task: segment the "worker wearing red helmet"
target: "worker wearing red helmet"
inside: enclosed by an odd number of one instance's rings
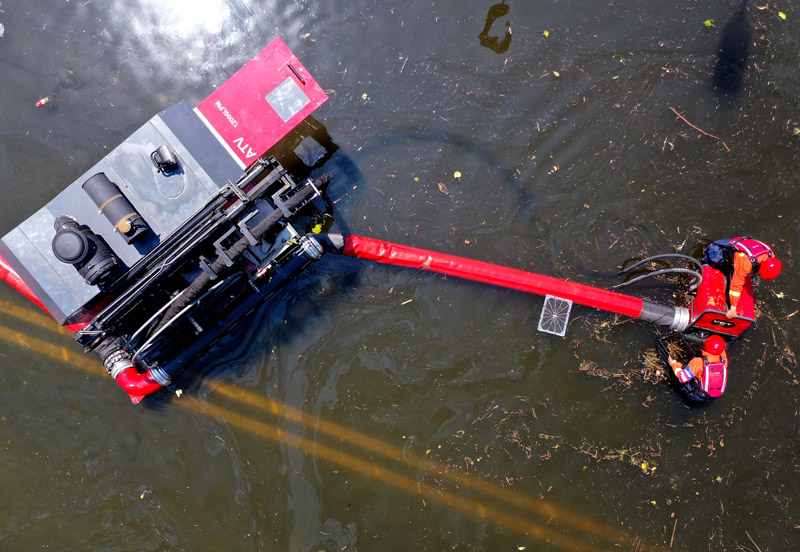
[[[717,335],[712,335],[706,340],[700,355],[693,358],[686,366],[669,356],[668,361],[670,366],[681,385],[681,392],[691,399],[699,401],[707,401],[718,397],[724,393],[726,387],[728,359],[725,350],[725,340]]]
[[[777,277],[781,271],[781,261],[775,257],[772,248],[763,242],[747,237],[740,237],[732,239],[715,241],[707,247],[703,253],[703,262],[720,270],[729,277],[729,308],[726,314],[728,318],[736,317],[738,304],[747,279],[757,275],[767,280]]]

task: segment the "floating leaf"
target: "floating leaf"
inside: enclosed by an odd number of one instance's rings
[[[416,177],[415,175],[414,180],[415,182],[419,182],[419,177]]]
[[[447,188],[445,184],[441,182],[438,183],[438,188],[440,192],[446,195],[449,193]]]
[[[800,135],[800,128],[796,127],[794,127],[792,132],[793,132],[794,135]]]
[[[778,15],[781,19],[786,20],[786,15],[785,13],[781,11],[782,12],[778,12]]]
[[[718,476],[715,478],[718,483],[721,483],[723,480],[724,479],[720,476]]]
[[[557,71],[553,71],[553,75],[558,78],[559,76],[560,78],[560,73]]]
[[[782,292],[779,292],[775,293],[775,295],[777,298],[781,299],[785,297],[785,294]]]
[[[175,391],[175,395],[178,397],[180,397],[183,393],[184,392],[180,389],[178,389]]]
[[[362,95],[362,99],[365,100],[369,99],[368,98],[368,94],[367,93],[363,93]]]
[[[548,30],[546,30],[542,32],[545,37],[549,37],[549,33],[550,34]]]
[[[460,178],[462,177],[462,173],[461,172],[456,170],[453,175],[454,178]]]
[[[704,21],[704,25],[707,27],[709,27],[713,26],[713,21],[714,20],[708,19]]]

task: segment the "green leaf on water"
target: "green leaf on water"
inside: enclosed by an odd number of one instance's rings
[[[707,27],[709,27],[713,26],[713,21],[714,20],[708,19],[704,21],[704,25]]]

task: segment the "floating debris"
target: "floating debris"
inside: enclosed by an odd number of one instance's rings
[[[42,107],[50,103],[53,100],[48,96],[40,99],[35,103],[36,107]]]

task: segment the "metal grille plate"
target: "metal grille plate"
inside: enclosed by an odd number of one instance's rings
[[[568,324],[572,305],[572,300],[564,299],[550,295],[546,295],[538,326],[539,331],[564,337]]]

